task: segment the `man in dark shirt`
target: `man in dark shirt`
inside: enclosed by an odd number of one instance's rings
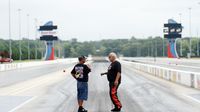
[[[83,108],[83,102],[87,100],[88,98],[88,80],[89,76],[88,75],[91,71],[91,69],[89,65],[85,65],[84,63],[86,62],[86,57],[82,56],[77,59],[79,59],[79,63],[75,65],[75,66],[71,72],[72,76],[77,80],[77,95],[78,103],[79,107],[78,112],[87,112],[87,110]]]
[[[110,111],[121,111],[122,105],[118,98],[117,91],[119,86],[121,82],[121,65],[116,59],[117,57],[115,53],[110,53],[108,59],[109,57],[109,59],[111,63],[108,69],[108,72],[100,74],[103,75],[107,75],[107,76],[109,83],[110,93],[110,97],[112,101],[112,102],[115,106],[115,108]]]

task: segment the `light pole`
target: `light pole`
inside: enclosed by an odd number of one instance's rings
[[[147,55],[149,58],[149,46],[147,49],[148,53]]]
[[[163,38],[163,57],[165,57],[165,38]]]
[[[61,58],[61,40],[59,38],[58,43],[58,57]]]
[[[35,17],[34,21],[35,19],[35,41],[36,39],[35,48],[35,61],[37,58],[37,42],[38,30],[37,26],[38,27],[37,25],[38,21]]]
[[[199,29],[197,29],[197,40],[198,38],[197,46],[197,56],[200,56],[200,52],[199,49],[200,51],[199,46],[200,48],[199,43]],[[197,4],[200,5],[200,2]]]
[[[21,45],[21,9],[18,9],[19,19],[19,53],[20,57],[19,55],[19,60],[22,60],[22,56]]]
[[[191,58],[192,55],[192,30],[191,21],[191,17],[192,15],[191,14],[192,8],[189,8],[189,37],[190,35],[189,40],[189,48],[190,52],[189,50],[190,56]]]
[[[199,50],[199,37],[198,39],[199,35],[199,32],[197,28],[197,55],[198,57],[200,53]]]
[[[182,49],[183,51],[182,46],[182,38],[180,38],[180,56],[184,56],[183,55]],[[182,22],[182,13],[179,13],[180,19],[180,25]]]
[[[29,16],[31,15],[27,14],[27,33],[28,45],[27,50],[28,48],[28,60],[30,60],[30,43],[29,38],[30,40],[29,33],[29,26],[30,28],[29,21]]]
[[[41,59],[43,59],[44,55],[44,51],[42,46],[41,45],[43,45],[41,41],[39,41],[40,45],[40,51],[41,55]],[[40,20],[39,25],[44,23],[42,22],[44,21],[41,21]]]
[[[157,43],[157,39],[155,37],[155,54],[156,58],[158,55],[158,51],[157,46],[158,46]]]
[[[139,46],[138,41],[136,45],[137,50],[136,53],[137,53],[136,56],[139,57]]]
[[[154,46],[153,50],[154,50],[153,54],[154,58],[154,62],[156,62],[157,52],[157,43],[156,39],[154,40],[153,38],[153,45],[154,43],[153,47]]]
[[[8,11],[9,15],[9,24],[8,22],[9,28],[9,58],[12,58],[12,46],[11,33],[11,0],[9,0],[8,7],[9,7]]]
[[[153,58],[155,53],[154,52],[154,41],[152,37],[151,42],[151,55]]]

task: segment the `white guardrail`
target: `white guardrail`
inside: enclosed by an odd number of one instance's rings
[[[1,64],[0,65],[0,72],[2,71],[6,71],[10,70],[19,69],[31,67],[46,65],[60,63],[68,63],[66,64],[74,63],[78,61],[77,58],[69,58],[67,59],[59,59],[51,61],[39,61],[29,62],[15,63]]]
[[[200,73],[196,72],[192,72],[179,70],[173,69],[162,67],[155,65],[144,64],[140,63],[126,61],[122,61],[125,62],[131,65],[133,68],[143,72],[145,72],[156,77],[158,77],[162,79],[163,79],[179,84],[194,88],[200,89]]]

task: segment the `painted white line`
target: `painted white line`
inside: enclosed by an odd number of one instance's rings
[[[194,98],[188,95],[183,94],[183,96],[184,96],[198,103],[200,103],[200,100]]]
[[[159,63],[155,62],[157,63],[150,61],[148,61],[150,63],[148,64],[155,65],[157,64],[159,67],[159,64],[164,65],[168,65],[166,66],[170,65],[175,66],[184,67],[196,69],[199,69],[200,67],[196,66],[192,66],[180,64],[172,63],[171,64]],[[146,61],[142,60],[136,60],[136,61],[144,63],[148,62]],[[131,61],[133,60],[129,59],[127,59]],[[199,64],[199,63],[198,62],[198,64]]]
[[[177,66],[190,68],[197,69],[199,69],[200,67],[196,66],[197,67],[193,66],[183,65],[175,65]]]
[[[35,96],[30,99],[24,102],[16,107],[9,111],[7,112],[14,112],[26,104],[27,104],[33,100],[36,99],[36,96]]]

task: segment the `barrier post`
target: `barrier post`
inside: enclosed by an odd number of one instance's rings
[[[193,74],[191,74],[191,87],[194,88],[195,86],[195,75]]]

